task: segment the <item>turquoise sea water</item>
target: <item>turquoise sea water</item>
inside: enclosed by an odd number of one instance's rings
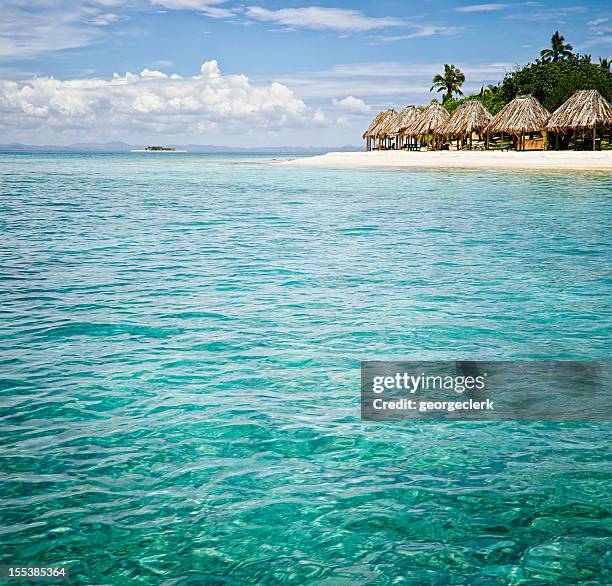
[[[0,472],[0,563],[69,566],[73,584],[442,584],[611,584],[609,423],[469,423],[361,422],[359,418],[359,361],[381,359],[609,359],[611,344],[612,176],[600,174],[300,169],[255,156],[0,154],[0,317]]]

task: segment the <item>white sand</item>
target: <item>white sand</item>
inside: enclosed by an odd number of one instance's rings
[[[299,158],[284,162],[283,164],[307,167],[379,167],[402,168],[445,168],[490,169],[545,170],[580,171],[612,171],[612,150],[608,151],[556,151],[507,152],[493,151],[446,151],[424,152],[399,151],[345,152],[331,152],[323,155]]]

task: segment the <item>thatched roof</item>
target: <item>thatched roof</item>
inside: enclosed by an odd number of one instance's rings
[[[434,134],[438,132],[438,129],[445,125],[449,121],[450,116],[446,110],[436,101],[433,101],[425,110],[420,113],[413,124],[406,128],[406,134],[414,136],[425,134]]]
[[[476,100],[467,100],[459,105],[452,115],[449,121],[439,130],[442,134],[455,135],[462,135],[469,134],[473,132],[482,132],[486,126],[490,123],[493,117],[480,101]]]
[[[612,125],[612,108],[609,103],[605,100],[597,90],[578,90],[554,112],[546,125],[548,129],[556,131],[570,129],[581,129],[592,128],[596,125]]]
[[[391,119],[395,117],[398,113],[392,108],[386,110],[376,126],[370,131],[370,136],[377,138],[381,138],[383,136],[382,132]]]
[[[378,132],[378,137],[383,138],[387,136],[395,134],[394,128],[399,120],[400,114],[393,109],[392,114],[388,118],[386,122],[382,125]]]
[[[527,132],[539,131],[545,128],[550,113],[540,104],[536,98],[531,95],[523,95],[517,97],[501,109],[485,130],[492,133],[503,132],[509,134],[521,134]]]
[[[362,136],[364,139],[368,136],[371,135],[372,131],[380,122],[382,117],[385,115],[386,111],[380,111],[375,117]]]
[[[395,117],[393,126],[390,130],[389,134],[394,135],[400,134],[407,128],[415,122],[419,114],[419,110],[413,105],[408,105]]]

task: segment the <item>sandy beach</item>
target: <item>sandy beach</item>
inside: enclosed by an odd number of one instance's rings
[[[347,152],[331,152],[323,155],[293,159],[282,164],[307,167],[345,167],[349,168],[366,167],[413,168],[500,169],[535,170],[588,171],[612,171],[612,151],[547,151],[525,152],[473,151],[445,151],[423,152],[391,151]]]

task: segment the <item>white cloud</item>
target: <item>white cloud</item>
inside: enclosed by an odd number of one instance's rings
[[[596,35],[604,35],[612,33],[612,23],[610,23],[609,18],[603,17],[594,20],[588,23],[590,31]]]
[[[215,60],[203,63],[200,74],[190,77],[170,76],[159,71],[146,69],[139,74],[114,75],[112,79],[88,79],[60,80],[50,77],[37,77],[22,81],[0,81],[0,133],[22,140],[45,140],[57,143],[69,140],[109,140],[117,137],[161,135],[165,136],[221,138],[228,134],[242,134],[246,132],[267,132],[290,127],[299,128],[311,122],[323,124],[322,113],[311,111],[287,86],[277,82],[254,86],[245,75],[223,75]]]
[[[226,18],[234,16],[234,10],[219,6],[226,3],[228,0],[150,0],[155,5],[159,5],[172,10],[187,10],[196,11],[206,15],[212,18]]]
[[[151,62],[151,66],[158,67],[171,67],[175,64],[174,61],[170,60],[166,60],[162,59],[163,60],[158,60]]]
[[[99,13],[93,14],[90,18],[85,21],[86,24],[91,24],[97,26],[104,26],[112,24],[121,20],[122,16],[112,13]]]
[[[591,35],[587,42],[584,45],[588,47],[602,47],[612,44],[612,24],[608,17],[599,17],[587,22]]]
[[[489,12],[501,10],[508,8],[508,5],[499,3],[484,3],[486,4],[469,5],[463,6],[456,8],[457,12],[467,13],[482,12]]]
[[[150,70],[145,68],[141,73],[141,77],[145,78],[149,78],[166,79],[168,76],[164,73],[160,71],[154,70]]]
[[[357,10],[320,7],[287,8],[272,10],[256,6],[228,6],[228,0],[86,0],[30,0],[26,3],[22,0],[0,0],[0,59],[13,59],[34,58],[42,53],[83,47],[103,38],[102,30],[122,20],[128,20],[137,12],[158,7],[167,10],[182,10],[196,12],[214,19],[240,19],[247,23],[252,22],[274,23],[287,29],[302,28],[334,31],[344,34],[379,30],[408,24],[398,19],[389,17],[370,17]]]
[[[436,25],[413,25],[413,31],[405,34],[397,35],[382,35],[375,37],[374,44],[379,43],[391,42],[407,40],[418,38],[424,38],[434,36],[454,35],[462,31],[463,29],[459,27]]]
[[[610,18],[604,17],[600,17],[595,19],[588,22],[588,25],[592,27],[596,27],[603,24],[608,22]]]
[[[323,30],[330,30],[346,32],[362,32],[382,29],[388,27],[405,25],[403,21],[389,17],[369,17],[356,10],[333,8],[317,7],[287,8],[276,10],[271,10],[259,7],[251,6],[246,8],[246,16],[259,21],[270,22],[292,28],[305,28]]]
[[[335,98],[332,101],[334,107],[338,109],[349,113],[356,114],[367,114],[371,112],[371,108],[362,100],[351,95],[339,100]]]
[[[30,58],[47,51],[77,48],[88,44],[97,38],[103,28],[120,20],[123,16],[107,10],[115,5],[108,0],[95,0],[85,3],[74,0],[64,0],[60,3],[47,0],[31,0],[27,3],[20,0],[2,0],[0,24],[0,59]]]
[[[314,124],[319,125],[324,125],[327,121],[325,114],[323,113],[321,109],[318,109],[313,116],[312,120]]]
[[[332,100],[338,96],[358,96],[373,107],[387,103],[392,99],[398,105],[409,103],[427,104],[431,98],[430,90],[432,77],[443,69],[442,63],[388,62],[380,61],[337,65],[325,70],[297,72],[279,77],[278,81],[291,87],[301,99],[314,100]],[[510,62],[482,63],[455,63],[465,73],[467,81],[464,87],[467,92],[478,91],[482,85],[499,82],[507,71],[513,70],[515,64]]]
[[[565,18],[585,11],[586,10],[584,6],[571,6],[567,7],[555,6],[553,11],[542,10],[530,12],[521,12],[504,16],[505,19],[529,22],[541,22],[556,23],[557,26],[560,23],[564,24],[567,22]],[[540,6],[536,3],[531,3],[527,2],[515,6]]]

